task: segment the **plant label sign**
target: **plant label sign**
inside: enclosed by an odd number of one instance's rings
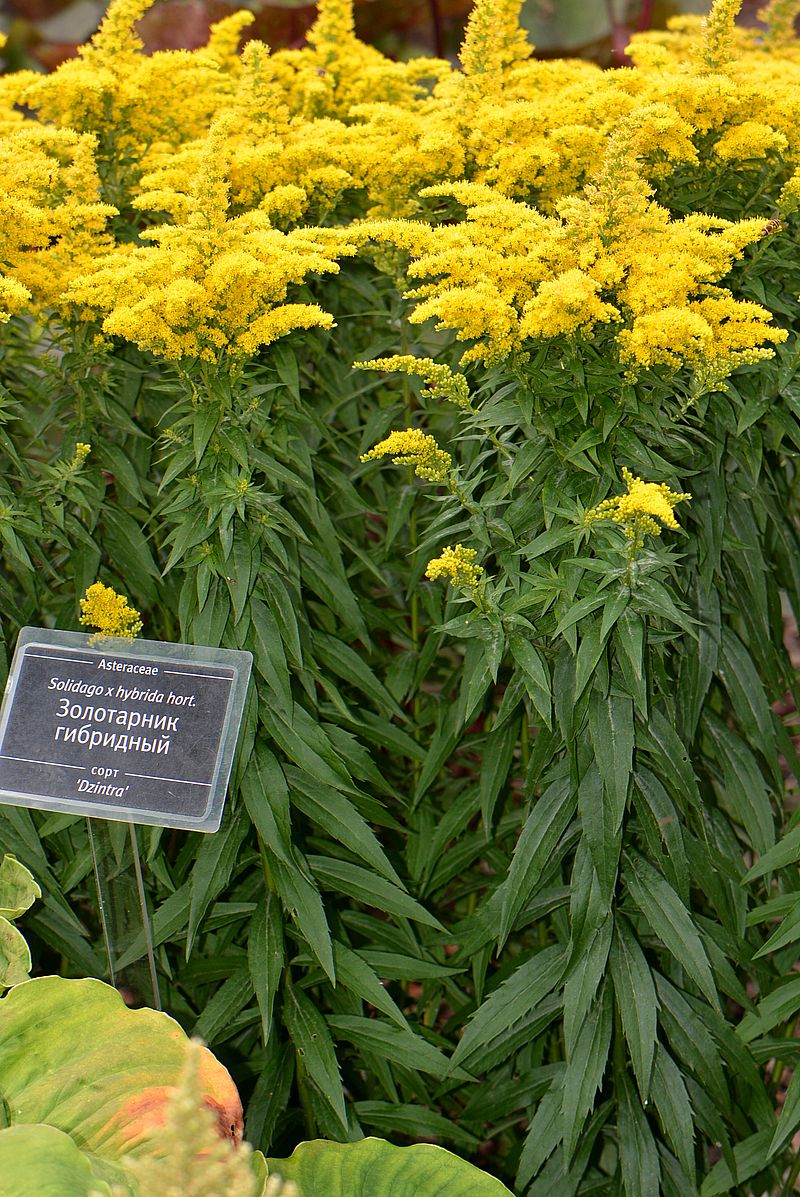
[[[0,802],[108,819],[211,832],[219,828],[253,657],[248,652],[24,627],[20,634],[0,712]]]

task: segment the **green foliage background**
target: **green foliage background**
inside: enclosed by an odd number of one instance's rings
[[[799,768],[790,734],[771,704],[798,690],[783,644],[783,601],[800,615],[800,564],[795,473],[800,438],[798,225],[791,217],[779,235],[752,247],[734,273],[735,294],[765,303],[792,335],[770,362],[746,369],[691,407],[689,375],[652,371],[632,382],[604,338],[546,343],[527,361],[467,370],[479,412],[466,415],[412,385],[353,370],[352,363],[400,350],[455,364],[459,351],[444,334],[407,324],[408,307],[393,276],[366,258],[344,263],[340,277],[308,288],[337,318],[335,331],[297,334],[255,357],[232,389],[213,379],[201,403],[178,372],[121,342],[114,353],[19,318],[4,332],[0,440],[0,608],[8,647],[23,623],[76,627],[79,597],[99,573],[144,612],[148,637],[251,649],[256,667],[223,827],[214,837],[148,829],[141,833],[166,1008],[229,1064],[247,1100],[247,1139],[277,1157],[305,1138],[357,1139],[364,1133],[441,1140],[531,1196],[601,1193],[638,1197],[759,1192],[779,1184],[800,1119],[800,1080],[792,1081],[776,1126],[780,1066],[796,1060],[799,825],[784,807],[785,771]],[[2,806],[0,844],[33,870],[44,896],[25,924],[37,960],[54,960],[65,975],[103,974],[89,847],[83,820]],[[584,546],[580,513],[604,497],[622,459],[641,477],[684,484],[694,498],[680,513],[685,534],[651,543],[635,591],[624,584],[617,532]],[[385,432],[420,418],[456,455],[470,509],[401,472],[357,461]],[[726,216],[773,207],[789,171],[758,166],[734,181],[676,172],[659,183],[658,199],[675,213],[701,205]],[[490,616],[422,578],[427,562],[446,542],[474,544],[497,586]],[[62,445],[91,441],[92,459],[79,474],[63,468]]]

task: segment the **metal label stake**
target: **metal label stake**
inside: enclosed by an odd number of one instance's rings
[[[109,982],[118,989],[126,991],[126,1003],[134,1006],[146,1005],[162,1010],[153,939],[151,919],[144,883],[135,824],[112,823],[105,820],[86,818],[98,899],[98,908],[108,963]]]

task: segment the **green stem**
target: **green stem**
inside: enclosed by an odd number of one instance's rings
[[[788,1197],[795,1192],[795,1183],[800,1175],[800,1148],[795,1154],[792,1165],[782,1191],[782,1197]]]
[[[265,888],[267,892],[275,892],[275,888],[272,877],[271,870],[265,844],[264,843],[262,837],[258,834],[258,843],[263,875],[264,876]]]
[[[410,607],[410,614],[412,651],[415,659],[415,669],[419,659],[420,643],[420,609],[418,592],[415,587],[411,594]],[[413,736],[415,740],[419,740],[420,736],[419,722],[421,711],[421,703],[418,687],[415,686],[412,702]],[[409,535],[412,558],[415,556],[418,540],[416,508],[414,504],[411,511],[409,526]],[[421,767],[419,760],[414,759],[411,766],[414,789],[415,793]]]
[[[523,780],[527,773],[530,757],[529,722],[527,709],[523,704],[523,711],[521,721],[520,734],[521,756],[521,764],[523,772]]]
[[[624,1035],[619,1007],[615,999],[614,1006],[614,1037],[613,1050],[614,1066],[617,1073],[622,1075],[626,1070],[625,1047]]]
[[[296,1051],[296,1068],[298,1093],[306,1127],[307,1137],[311,1139],[317,1137],[317,1128],[309,1093],[304,1061],[300,1053]]]

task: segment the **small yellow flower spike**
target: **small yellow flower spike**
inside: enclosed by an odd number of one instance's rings
[[[356,368],[402,373],[422,377],[425,382],[424,395],[435,397],[440,397],[464,409],[472,409],[468,383],[463,374],[453,372],[447,365],[435,362],[429,358],[419,358],[412,355],[395,355],[390,357],[373,359],[369,361],[357,361],[353,363]]]
[[[128,597],[118,594],[112,587],[107,587],[98,581],[87,588],[85,596],[80,602],[81,613],[79,623],[98,629],[101,635],[132,639],[136,637],[142,629],[142,622],[139,612],[128,605]]]
[[[663,526],[674,529],[680,527],[674,515],[674,507],[678,502],[690,500],[691,494],[672,492],[666,484],[648,483],[635,476],[624,466],[621,473],[628,488],[627,494],[606,499],[595,507],[587,511],[584,518],[584,525],[588,527],[598,520],[609,519],[622,526],[626,537],[632,541],[640,541],[643,533],[659,536]]]
[[[732,60],[734,53],[734,35],[736,18],[742,6],[742,0],[713,0],[709,16],[703,20],[703,40],[699,55],[701,64],[713,70],[721,70]]]
[[[412,465],[417,476],[435,482],[445,482],[451,471],[452,460],[450,454],[440,449],[435,439],[421,430],[409,428],[403,431],[394,431],[360,458],[362,463],[388,456],[392,457],[393,464]]]
[[[426,577],[432,580],[446,578],[452,585],[466,587],[473,589],[479,585],[484,572],[483,567],[476,563],[477,550],[459,544],[454,547],[448,546],[443,549],[441,556],[430,561],[426,569]]]
[[[91,444],[84,442],[77,442],[74,454],[70,464],[71,470],[76,471],[83,465],[91,450]]]

